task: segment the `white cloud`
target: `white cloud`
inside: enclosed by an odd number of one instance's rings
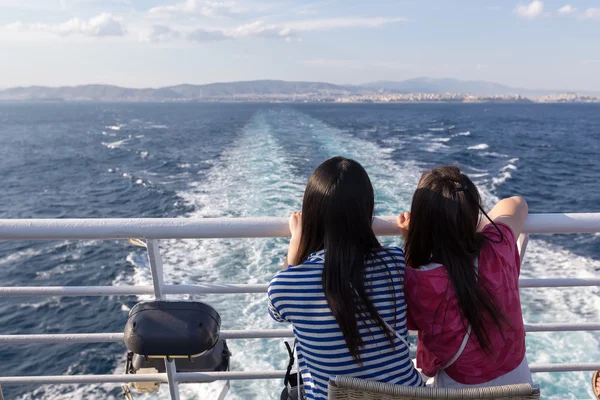
[[[174,40],[179,38],[182,34],[177,30],[164,25],[160,25],[156,24],[151,27],[151,29],[140,32],[138,39],[140,42],[151,43],[156,43]]]
[[[262,21],[257,21],[229,29],[198,29],[186,32],[161,25],[154,25],[151,30],[143,31],[139,37],[139,41],[155,43],[176,39],[183,37],[196,42],[206,42],[226,40],[230,39],[255,38],[282,39],[288,41],[302,41],[297,36],[298,32],[316,31],[357,27],[378,27],[386,24],[405,21],[401,18],[351,18],[316,19],[296,21],[278,24],[266,24]]]
[[[583,13],[582,17],[588,19],[600,19],[600,8],[589,8]]]
[[[94,36],[98,37],[107,36],[123,36],[125,31],[122,18],[113,16],[112,14],[107,13],[103,13],[86,21],[78,18],[73,18],[65,23],[54,26],[50,25],[51,29],[57,33],[64,36],[76,34],[80,34],[86,36]]]
[[[272,39],[283,39],[290,40],[294,38],[294,33],[289,29],[280,27],[273,25],[266,25],[261,21],[256,21],[256,22],[243,25],[233,29],[223,30],[212,30],[198,29],[191,32],[186,36],[190,40],[200,42],[217,41],[229,39],[236,39],[252,37],[256,37]]]
[[[160,6],[154,7],[149,10],[149,14],[160,14],[181,13],[196,14],[208,17],[210,17],[236,14],[246,11],[235,2],[227,1],[193,0],[187,0],[182,2],[167,6]]]
[[[533,0],[532,2],[526,5],[519,4],[514,10],[514,12],[518,17],[528,19],[534,19],[542,16],[543,12],[544,6],[543,2],[539,0]]]
[[[560,14],[566,15],[567,14],[571,14],[577,11],[578,10],[569,4],[567,4],[559,9],[558,12]]]
[[[103,13],[84,21],[76,17],[71,19],[66,22],[58,24],[44,24],[40,23],[30,24],[26,24],[18,22],[4,26],[10,30],[23,31],[46,32],[61,36],[66,36],[77,35],[93,37],[124,36],[125,30],[125,26],[122,18],[108,13]]]
[[[198,29],[187,34],[187,39],[189,40],[199,42],[204,42],[219,41],[229,39],[232,37],[227,35],[223,31],[217,30],[211,31],[202,29]]]
[[[283,24],[285,27],[295,31],[309,31],[326,30],[339,28],[362,27],[377,27],[392,23],[405,22],[406,18],[393,18],[377,17],[373,18],[353,17],[339,17],[341,18],[319,19],[315,19],[296,21]]]
[[[275,25],[266,25],[261,21],[257,21],[253,23],[242,25],[228,32],[228,36],[235,38],[252,37],[275,38],[285,38],[294,36],[294,34],[290,28],[284,27],[279,27]]]

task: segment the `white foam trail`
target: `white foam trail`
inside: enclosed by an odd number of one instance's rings
[[[178,194],[188,203],[197,209],[186,217],[196,218],[219,216],[288,216],[291,211],[300,209],[305,180],[294,175],[284,152],[270,132],[270,127],[262,114],[257,114],[246,126],[238,139],[216,160],[203,182],[192,182],[188,188]],[[286,239],[254,239],[232,240],[178,240],[160,241],[166,283],[267,283],[283,263],[287,246]],[[265,294],[217,295],[197,296],[217,308],[222,318],[222,329],[283,328],[268,317]],[[281,340],[234,340],[227,342],[233,354],[231,365],[232,370],[284,369],[287,355]],[[90,385],[76,389],[69,385],[56,385],[47,389],[41,388],[35,392],[46,398],[61,400],[114,399],[107,394],[113,385]],[[233,383],[228,399],[277,398],[282,388],[281,380],[257,380]],[[126,261],[134,268],[132,274],[125,271],[117,276],[113,284],[151,284],[152,281],[145,250],[133,248]],[[215,399],[222,388],[223,381],[209,384],[180,385],[181,399]],[[160,393],[155,395],[136,396],[136,398],[169,399],[168,388],[163,384]],[[115,358],[115,374],[123,371],[123,355]],[[139,296],[140,301],[152,296]],[[23,400],[33,399],[29,394]]]
[[[445,137],[443,138],[436,138],[430,139],[434,142],[440,142],[445,143],[450,141],[452,139],[449,137]]]
[[[72,259],[76,260],[81,258],[81,250],[86,247],[98,245],[99,241],[93,240],[88,240],[86,241],[71,241],[49,242],[48,244],[38,248],[28,248],[18,251],[13,252],[1,258],[0,259],[0,266],[7,264],[16,264],[27,261],[31,258],[44,254],[48,257],[56,258],[63,257],[63,254],[57,255],[50,254],[54,251],[63,247],[69,247],[69,255]],[[54,271],[55,272],[60,272],[61,265],[54,269],[46,272]],[[39,272],[43,273],[44,271]]]
[[[489,145],[484,143],[480,144],[474,145],[472,146],[470,146],[466,149],[473,150],[484,150],[489,148]]]
[[[424,150],[428,152],[434,153],[436,152],[445,151],[449,149],[450,147],[442,143],[438,142],[431,142],[426,146]]]
[[[479,154],[482,156],[486,156],[498,158],[508,158],[509,156],[505,154],[494,152],[483,152]]]
[[[1,258],[0,259],[0,265],[18,263],[32,257],[40,255],[48,252],[48,248],[45,247],[37,249],[31,248],[27,248],[21,251],[17,251],[9,254]]]
[[[434,132],[438,132],[445,131],[445,128],[428,128],[428,131]]]
[[[294,175],[285,153],[270,132],[270,127],[263,114],[258,114],[247,125],[239,138],[218,159],[203,181],[190,184],[189,188],[178,194],[187,202],[197,208],[188,217],[197,218],[222,216],[288,216],[291,211],[300,209],[305,180]],[[233,240],[169,240],[161,243],[166,281],[182,283],[267,283],[283,263],[287,246],[287,239],[257,239]],[[222,318],[222,329],[245,329],[275,327],[282,327],[271,320],[266,311],[266,300],[264,294],[248,295],[213,295],[201,297],[218,310]],[[228,343],[232,352],[232,370],[238,370],[282,368],[287,356],[280,340],[233,340]],[[232,384],[232,393],[227,398],[274,398],[281,390],[281,382],[277,380],[258,380]],[[215,398],[224,383],[181,386],[182,398]],[[127,257],[135,270],[133,280],[138,284],[150,284],[151,278],[145,258],[137,256],[137,252]]]
[[[507,171],[503,171],[501,175],[497,177],[492,178],[492,185],[495,187],[502,184],[512,177],[511,173]]]
[[[509,160],[508,164],[500,169],[500,175],[492,178],[491,183],[493,189],[500,185],[504,183],[509,179],[512,178],[512,173],[509,171],[516,171],[518,170],[517,166],[512,163],[518,161],[518,158],[514,158]]]
[[[29,393],[20,396],[17,400],[37,400],[41,399],[48,400],[100,400],[123,400],[122,396],[116,397],[109,393],[114,392],[116,386],[112,384],[80,385],[74,385],[62,384],[60,385],[47,385],[41,386]],[[111,357],[114,363],[119,362],[119,366],[113,373],[125,374],[124,359],[121,355],[115,355]],[[65,374],[75,374],[75,368],[78,367],[81,369],[81,364],[73,364],[68,369]],[[139,398],[149,400],[151,397],[147,395],[137,395],[135,399]],[[90,350],[83,350],[83,355]]]
[[[505,172],[503,171],[512,170],[517,170],[517,168],[516,166],[512,164],[508,164],[500,169],[500,171]]]
[[[120,148],[126,144],[127,144],[128,140],[129,139],[124,139],[109,143],[107,142],[102,142],[101,144],[109,149],[115,149]]]
[[[411,199],[421,172],[421,168],[407,157],[405,161],[398,164],[393,161],[390,154],[380,146],[373,142],[355,137],[337,128],[327,125],[321,121],[305,115],[298,115],[304,124],[311,127],[316,140],[320,142],[320,151],[325,152],[325,158],[338,155],[354,159],[361,163],[368,173],[375,189],[376,207],[376,214],[394,214],[409,208]]]
[[[122,130],[120,129],[125,125],[115,125],[111,126],[107,126],[104,128],[116,131]]]
[[[453,137],[462,136],[467,136],[471,135],[471,132],[470,131],[466,131],[464,132],[460,132],[453,135],[452,135]]]

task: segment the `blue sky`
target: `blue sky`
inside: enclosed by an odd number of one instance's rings
[[[422,76],[485,80],[526,88],[589,90],[600,91],[600,0],[529,1],[507,0],[450,1],[446,0],[382,1],[152,0],[0,0],[0,87],[27,85],[71,85],[89,83],[103,83],[134,87],[154,87],[176,84],[261,79],[307,80],[354,84],[380,80],[400,80]]]

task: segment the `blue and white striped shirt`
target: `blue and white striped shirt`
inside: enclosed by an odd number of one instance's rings
[[[420,375],[414,367],[405,344],[394,335],[395,350],[390,344],[382,329],[374,323],[359,322],[364,345],[359,352],[364,365],[357,364],[350,354],[342,333],[328,305],[321,283],[324,260],[324,251],[313,253],[304,264],[291,267],[276,274],[268,287],[269,313],[276,321],[292,323],[294,333],[298,341],[297,350],[299,363],[308,399],[327,399],[327,385],[329,378],[339,375],[346,375],[364,379],[405,385],[422,386],[423,382]],[[367,262],[365,273],[365,290],[381,316],[390,326],[394,326],[394,313],[396,331],[406,338],[408,334],[406,326],[406,304],[404,296],[404,254],[400,248],[391,247],[381,251]]]

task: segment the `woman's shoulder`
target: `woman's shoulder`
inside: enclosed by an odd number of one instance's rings
[[[386,246],[388,247],[383,247],[377,251],[377,255],[392,257],[401,258],[403,262],[404,260],[404,252],[402,248],[394,246]]]
[[[479,261],[488,272],[497,271],[504,272],[509,271],[513,271],[519,274],[521,269],[521,260],[519,256],[519,250],[517,244],[517,240],[512,230],[509,226],[498,221],[495,226],[492,224],[487,225],[481,232],[486,239],[480,252],[480,257]]]
[[[515,255],[518,256],[518,249],[517,238],[511,228],[507,225],[501,222],[497,222],[494,224],[488,224],[482,232],[486,239],[482,251],[487,252],[492,252],[506,258],[513,258]]]
[[[382,247],[378,249],[373,251],[368,258],[367,265],[374,267],[378,266],[380,267],[394,265],[392,266],[404,268],[405,262],[404,253],[402,249],[398,247]]]
[[[482,230],[481,233],[487,238],[489,242],[507,245],[507,246],[516,245],[516,238],[514,233],[509,226],[502,222],[496,222],[487,224]]]

